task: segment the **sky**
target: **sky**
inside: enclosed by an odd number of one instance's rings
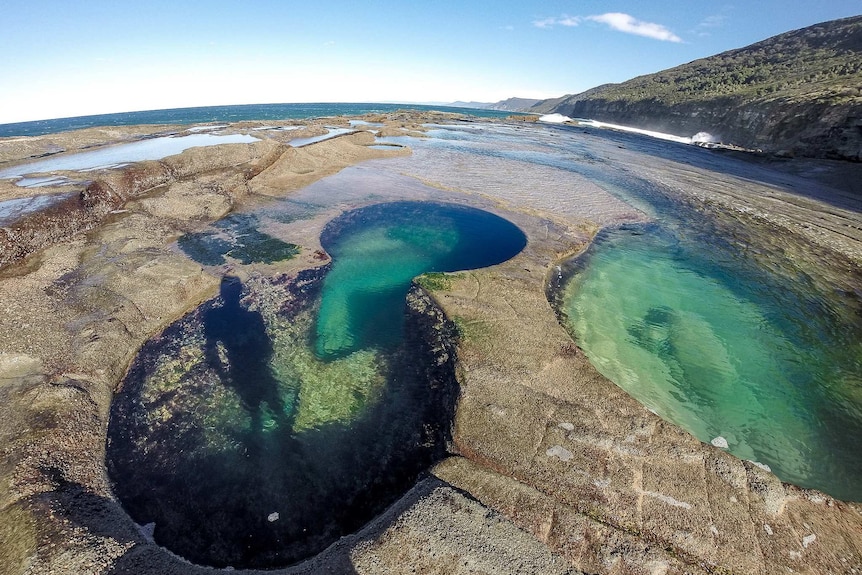
[[[734,0],[618,1],[432,0],[302,0],[190,1],[178,0],[7,0],[0,12],[0,123],[118,112],[212,105],[296,102],[493,102],[512,97],[547,98],[580,92],[607,82],[619,82],[760,41],[774,35],[824,21],[862,14],[862,0]]]

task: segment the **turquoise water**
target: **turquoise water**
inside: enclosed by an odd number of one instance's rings
[[[139,352],[111,406],[106,460],[114,491],[132,518],[141,525],[154,524],[154,541],[193,562],[216,566],[271,568],[290,564],[317,553],[369,521],[413,485],[419,475],[445,456],[458,392],[454,369],[454,326],[442,322],[430,334],[424,317],[408,314],[405,299],[413,277],[424,272],[470,269],[499,263],[517,254],[527,244],[524,234],[513,224],[488,212],[450,204],[406,201],[380,204],[347,212],[327,225],[320,240],[333,256],[332,267],[302,271],[296,279],[223,277],[220,294],[148,341]],[[262,214],[234,214],[181,246],[201,263],[220,264],[225,256],[241,261],[279,261],[292,250],[259,230]]]
[[[425,272],[444,272],[480,268],[503,262],[521,251],[526,244],[526,237],[515,225],[490,213],[468,207],[427,202],[394,202],[367,207],[350,213],[330,223],[321,238],[322,245],[333,257],[333,266],[325,281],[316,328],[315,350],[320,357],[336,358],[369,347],[390,347],[401,340],[404,298],[413,278]]]
[[[842,313],[833,295],[801,292],[770,277],[719,244],[693,240],[654,226],[605,232],[583,258],[566,289],[564,308],[570,329],[597,369],[661,416],[684,427],[705,443],[722,436],[735,456],[768,465],[782,480],[819,489],[842,499],[862,500],[862,383],[862,329],[858,315]]]

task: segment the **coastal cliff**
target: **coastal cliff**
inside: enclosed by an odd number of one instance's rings
[[[707,131],[716,141],[785,154],[858,161],[862,158],[862,15],[823,23],[770,38],[752,45],[617,84],[606,84],[578,94],[541,102],[529,111],[536,113],[558,113],[575,118],[587,118],[680,135],[691,135]]]

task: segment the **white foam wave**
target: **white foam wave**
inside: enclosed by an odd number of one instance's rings
[[[567,122],[572,121],[572,118],[563,115],[558,113],[554,113],[552,114],[544,115],[539,118],[539,122],[554,123],[563,123]]]
[[[718,141],[716,137],[704,131],[698,133],[691,137],[687,137],[655,131],[642,129],[629,126],[614,124],[592,120],[583,120],[579,124],[600,128],[606,128],[645,135],[659,139],[687,144],[704,143],[714,143]]]

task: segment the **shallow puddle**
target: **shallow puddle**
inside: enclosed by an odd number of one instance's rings
[[[204,231],[185,234],[179,238],[178,245],[184,253],[201,264],[213,266],[225,264],[230,259],[241,264],[260,263],[269,264],[290,259],[300,252],[299,246],[284,241],[260,230],[260,219],[256,214],[242,213],[234,213],[214,223],[211,228]]]
[[[65,155],[52,157],[7,168],[0,171],[0,179],[17,178],[30,174],[60,171],[85,171],[112,167],[145,160],[156,160],[180,153],[189,148],[200,146],[208,146],[232,143],[251,143],[259,140],[251,136],[239,134],[229,135],[216,135],[204,133],[182,136],[170,136],[147,139],[125,144],[121,144]]]
[[[65,193],[61,194],[48,194],[8,200],[0,202],[0,225],[7,225],[14,222],[24,216],[38,211],[44,208],[71,198],[76,193]]]

